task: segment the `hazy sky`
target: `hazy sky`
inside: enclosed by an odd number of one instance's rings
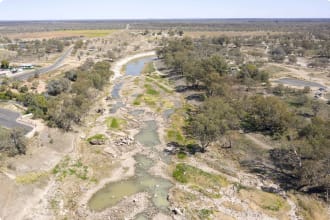
[[[330,18],[330,0],[0,0],[0,20],[37,20],[54,19],[58,20],[65,19],[112,19],[173,18],[275,18]]]

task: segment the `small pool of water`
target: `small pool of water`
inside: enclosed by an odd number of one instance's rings
[[[119,94],[121,89],[123,85],[123,83],[117,83],[114,87],[112,91],[111,92],[111,97],[114,99],[118,99],[120,98],[120,94]]]
[[[166,121],[167,120],[174,114],[175,110],[173,109],[168,109],[164,111],[163,113],[163,117]]]
[[[117,112],[120,108],[125,106],[125,104],[121,101],[116,102],[114,105],[112,105],[110,109],[110,113],[113,114]]]
[[[310,87],[327,88],[324,85],[314,82],[302,80],[291,78],[283,78],[275,81],[274,82],[282,84],[295,86],[302,87],[306,87],[306,86]]]
[[[137,109],[139,110],[130,111],[129,114],[133,116],[137,116],[142,115],[145,111],[141,109],[142,110]]]
[[[136,60],[129,62],[126,66],[126,75],[131,76],[136,76],[140,75],[146,63],[148,63],[154,60],[156,58],[154,57],[148,57],[144,58]]]
[[[147,147],[152,147],[156,146],[160,144],[160,140],[157,132],[158,128],[156,121],[146,121],[144,126],[139,133],[135,136],[135,140]]]
[[[136,176],[129,179],[117,182],[107,184],[104,188],[95,193],[88,203],[91,210],[98,212],[115,205],[127,197],[135,194],[141,192],[149,192],[153,205],[158,209],[166,212],[170,202],[167,201],[168,190],[172,187],[172,183],[167,180],[157,177],[155,177],[149,174],[148,171],[152,166],[154,162],[150,159],[142,155],[138,155],[134,158],[137,162],[136,167]]]

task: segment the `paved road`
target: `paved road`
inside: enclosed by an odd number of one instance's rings
[[[73,47],[72,45],[71,47],[64,52],[62,56],[55,61],[55,63],[47,67],[46,67],[36,70],[24,73],[15,74],[10,76],[10,78],[14,78],[20,80],[26,80],[31,77],[32,77],[36,74],[40,74],[39,75],[47,73],[55,70],[59,68],[63,65],[64,60],[72,53]]]
[[[34,128],[23,124],[21,124],[16,121],[20,116],[20,114],[16,112],[11,111],[6,109],[1,109],[0,107],[0,126],[11,129],[14,128],[21,128],[25,130],[27,134],[29,132]]]

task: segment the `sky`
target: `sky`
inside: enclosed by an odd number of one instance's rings
[[[89,19],[160,19],[183,18],[330,18],[330,0],[0,0],[0,20],[46,20]]]

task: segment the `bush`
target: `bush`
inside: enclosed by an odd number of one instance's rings
[[[56,96],[62,93],[63,92],[69,91],[71,85],[69,80],[67,79],[61,78],[63,79],[54,80],[50,81],[47,86],[47,92],[49,95]]]

